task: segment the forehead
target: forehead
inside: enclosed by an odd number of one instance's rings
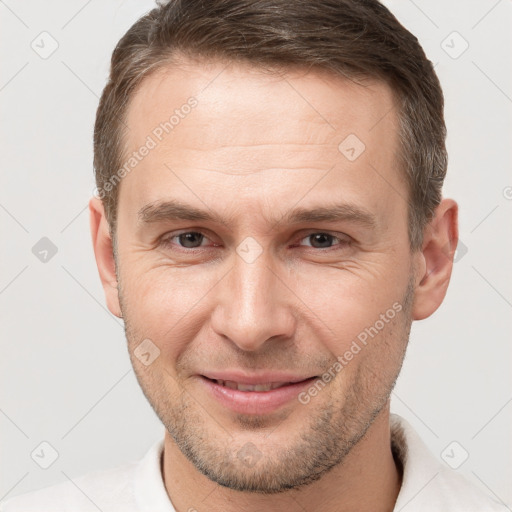
[[[287,194],[299,198],[301,186],[315,183],[329,169],[336,169],[314,189],[318,193],[333,193],[342,189],[349,195],[362,194],[374,207],[385,200],[382,196],[403,187],[401,176],[396,167],[398,142],[396,113],[391,89],[384,83],[368,80],[362,85],[323,71],[288,70],[277,75],[248,65],[218,62],[182,62],[178,65],[167,67],[144,80],[129,104],[126,121],[129,128],[125,141],[125,164],[134,152],[139,153],[134,166],[127,165],[120,202],[128,201],[141,207],[187,186],[192,192],[200,190],[204,199],[230,193],[246,200],[268,201],[274,191],[276,201]],[[150,149],[142,151],[144,145]]]
[[[382,128],[387,130],[394,121],[392,90],[383,82],[367,79],[362,83],[357,83],[350,79],[336,76],[324,70],[307,71],[293,68],[273,73],[247,64],[234,63],[179,60],[177,64],[164,67],[143,80],[130,102],[127,115],[127,123],[130,129],[126,143],[129,147],[141,140],[156,127],[171,118],[174,112],[180,120],[173,120],[172,135],[176,142],[189,136],[192,130],[194,136],[207,135],[205,142],[211,145],[236,137],[251,144],[274,142],[286,132],[286,139],[278,142],[335,142],[348,126],[361,129],[360,135],[371,141],[371,133],[377,122],[387,118]],[[197,98],[198,107],[193,110],[193,122],[183,123],[179,112],[191,97]],[[234,134],[229,128],[235,125],[244,129]],[[254,128],[263,126],[265,131],[255,131]],[[373,135],[378,138],[381,130],[376,130]]]

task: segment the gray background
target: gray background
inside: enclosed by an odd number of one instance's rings
[[[94,187],[92,164],[92,131],[98,99],[105,83],[111,53],[119,38],[139,16],[152,7],[152,2],[129,0],[53,0],[48,2],[0,0],[1,73],[0,78],[1,157],[0,222],[2,236],[0,275],[1,354],[0,361],[0,500],[87,472],[140,458],[154,441],[163,436],[163,429],[138,387],[128,358],[121,321],[107,312],[90,241],[87,204]],[[445,92],[450,162],[444,195],[459,200],[461,244],[448,296],[435,316],[413,325],[411,342],[403,371],[393,396],[392,409],[409,420],[436,455],[457,466],[468,452],[469,457],[457,470],[512,508],[511,464],[512,428],[511,343],[512,310],[510,213],[512,208],[511,143],[512,76],[510,64],[512,1],[398,1],[385,2],[403,24],[418,37],[430,59],[434,62]],[[43,236],[49,238],[58,250],[42,262],[31,250]],[[31,457],[31,452],[40,453],[43,440],[49,443],[59,456],[47,470],[38,465],[51,463],[52,448],[43,445],[44,458]],[[57,51],[43,59],[39,53],[51,50],[52,39],[58,43]]]

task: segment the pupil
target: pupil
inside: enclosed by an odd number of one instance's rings
[[[189,248],[193,248],[199,246],[200,246],[202,239],[203,234],[202,236],[200,233],[193,232],[189,232],[191,233],[184,233],[180,235],[179,236],[180,243],[185,247]]]
[[[330,241],[331,235],[321,233],[319,234],[312,235],[313,240],[312,245],[315,247],[329,247],[330,245],[331,239]]]

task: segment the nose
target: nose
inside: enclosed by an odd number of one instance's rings
[[[279,337],[286,339],[292,337],[296,326],[296,320],[292,312],[293,294],[263,254],[250,264],[235,254],[235,262],[233,267],[217,287],[216,306],[211,316],[212,328],[217,334],[228,339],[244,351],[256,351],[262,347],[268,339]]]

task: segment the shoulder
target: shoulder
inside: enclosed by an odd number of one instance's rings
[[[60,512],[85,512],[102,510],[103,512],[116,511],[130,512],[133,508],[133,487],[134,473],[137,463],[132,462],[110,469],[93,471],[84,475],[12,498],[0,504],[0,512],[41,512],[45,511]]]
[[[470,512],[505,512],[509,509],[493,499],[461,475],[447,468],[443,468],[437,475],[433,481],[432,491],[425,493],[430,504],[431,510],[439,510],[439,507],[448,507],[448,510]]]
[[[402,418],[393,414],[391,418],[392,447],[395,456],[403,467],[403,477],[402,486],[395,507],[395,511],[412,512],[437,512],[441,510],[445,512],[503,512],[508,510],[505,506],[495,501],[463,476],[440,462],[429,450],[411,426]]]

